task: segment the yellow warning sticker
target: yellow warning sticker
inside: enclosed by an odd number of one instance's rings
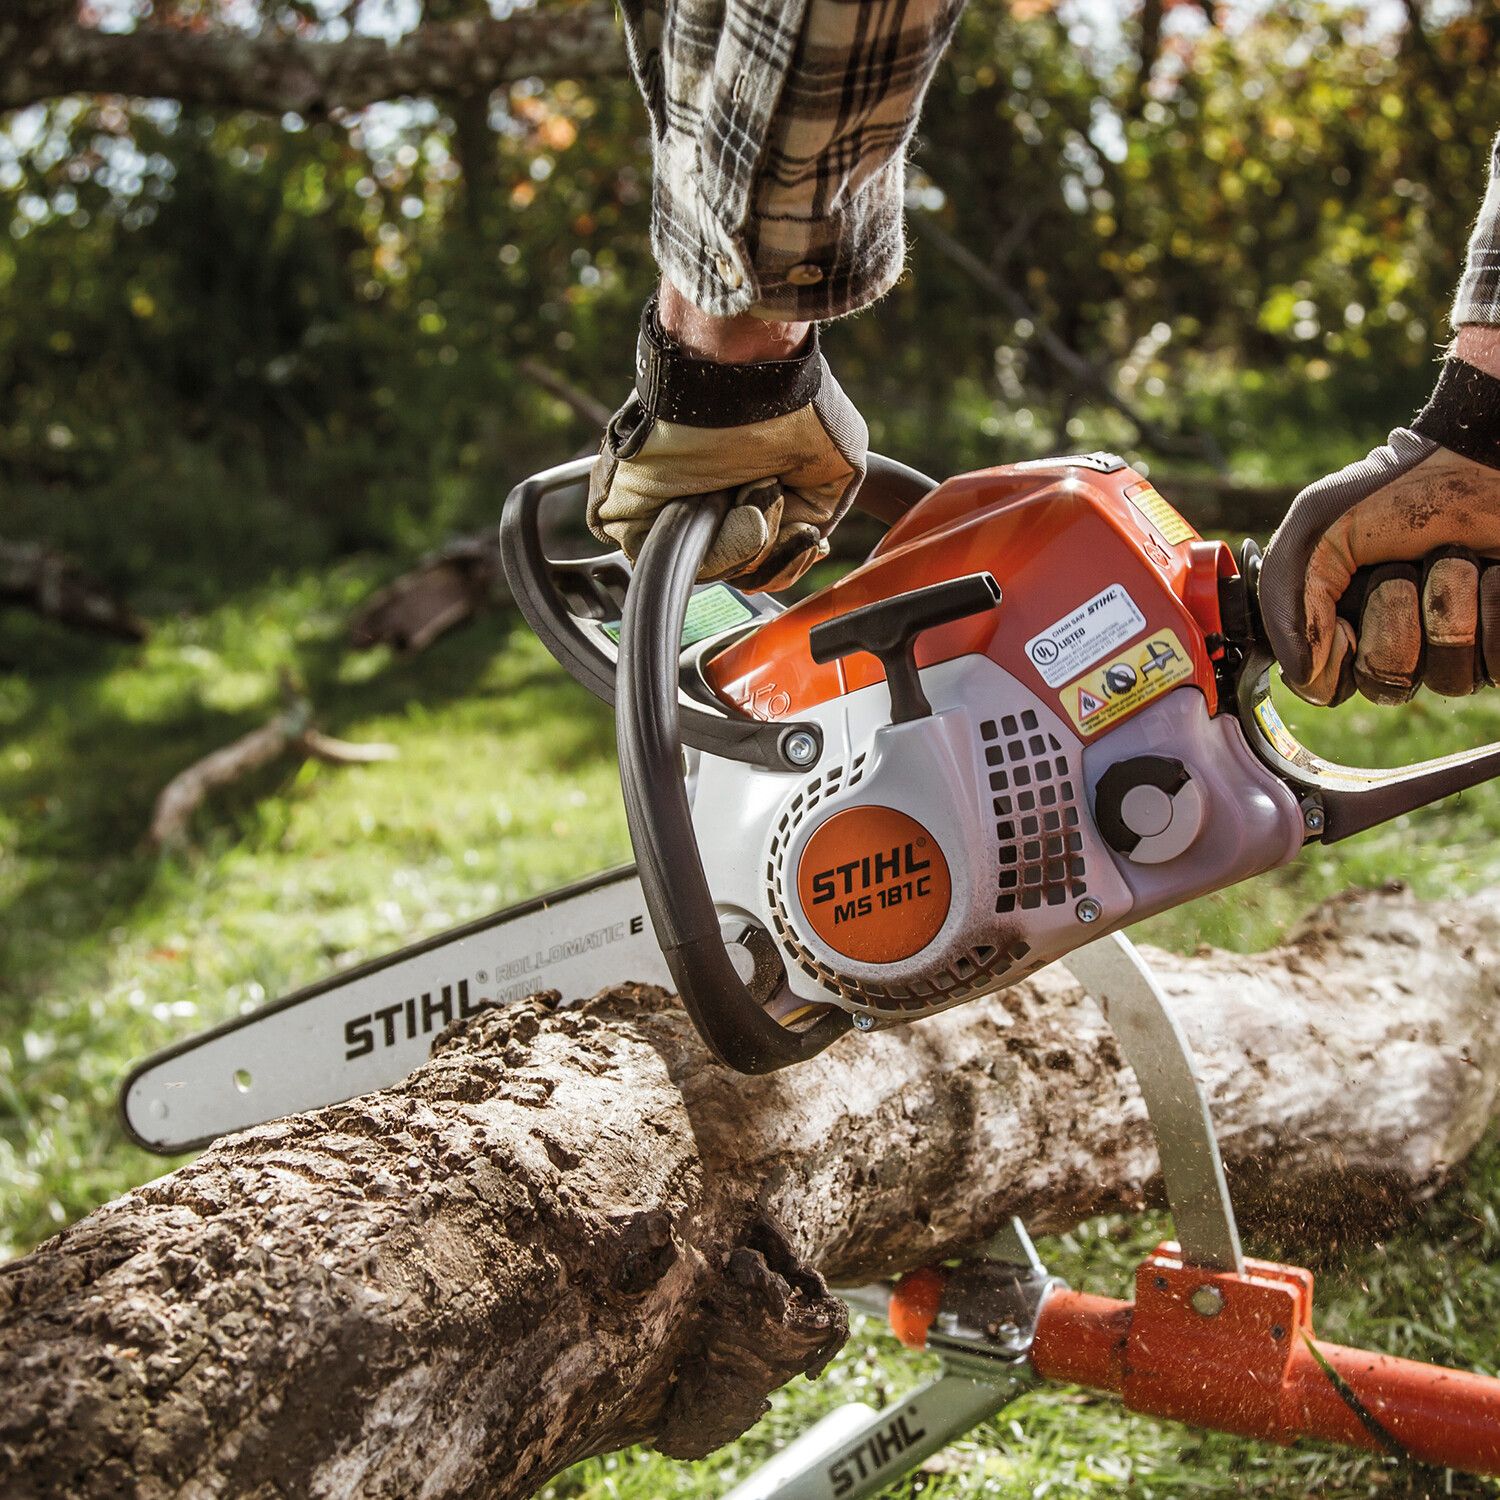
[[[1082,735],[1094,734],[1193,675],[1193,663],[1176,635],[1169,629],[1154,634],[1061,689],[1061,703]]]
[[[1303,748],[1287,728],[1269,695],[1260,700],[1254,707],[1254,714],[1267,738],[1275,749],[1288,760],[1296,759]]]
[[[1171,546],[1196,538],[1200,535],[1185,519],[1149,482],[1126,494],[1130,501]]]

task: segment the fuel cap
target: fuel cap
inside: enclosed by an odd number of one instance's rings
[[[1180,760],[1147,754],[1117,762],[1106,770],[1095,791],[1095,823],[1109,846],[1135,863],[1159,864],[1181,855],[1193,843],[1202,827],[1206,810],[1202,791]]]

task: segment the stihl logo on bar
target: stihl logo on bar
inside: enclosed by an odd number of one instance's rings
[[[432,1034],[455,1021],[472,1015],[486,1005],[504,1005],[548,987],[546,981],[550,969],[643,933],[646,919],[639,914],[564,938],[550,946],[509,960],[492,971],[478,970],[476,982],[484,984],[488,992],[471,1000],[468,978],[418,994],[345,1021],[343,1028],[346,1062],[372,1054],[377,1048],[388,1048]]]
[[[826,1473],[834,1496],[846,1495],[860,1482],[875,1474],[926,1436],[925,1428],[912,1429],[907,1422],[907,1414],[902,1413],[874,1433],[847,1456],[830,1465]]]
[[[453,985],[443,985],[439,991],[424,993],[348,1020],[344,1025],[345,1061],[351,1061],[374,1051],[377,1046],[394,1047],[401,1040],[413,1040],[478,1012],[487,1003],[484,996],[471,1003],[468,979]]]
[[[798,894],[807,923],[823,942],[843,956],[872,963],[890,963],[911,957],[931,943],[946,919],[952,895],[947,863],[938,844],[925,827],[904,813],[882,806],[860,806],[836,813],[819,826],[804,848],[799,865]]]

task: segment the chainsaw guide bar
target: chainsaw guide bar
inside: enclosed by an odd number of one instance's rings
[[[398,1083],[427,1058],[434,1037],[447,1025],[484,1008],[551,988],[570,1000],[591,995],[626,976],[642,983],[670,984],[633,867],[622,867],[461,926],[312,985],[152,1056],[132,1071],[121,1089],[120,1104],[125,1131],[135,1143],[163,1155],[193,1150],[219,1135],[278,1117],[321,1107]]]

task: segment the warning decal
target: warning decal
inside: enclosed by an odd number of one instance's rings
[[[1064,708],[1082,735],[1091,735],[1120,719],[1194,674],[1192,661],[1174,631],[1162,630],[1062,689],[1060,696]]]
[[[1126,497],[1171,546],[1196,538],[1200,535],[1185,519],[1148,481],[1147,483],[1126,491]]]
[[[1078,716],[1080,720],[1087,719],[1106,707],[1107,701],[1096,697],[1084,688],[1080,687],[1077,691],[1077,700]]]
[[[1146,627],[1146,620],[1122,584],[1113,584],[1048,627],[1026,643],[1026,654],[1049,687],[1056,687],[1072,678],[1088,666],[1120,648]]]
[[[1268,694],[1255,705],[1254,714],[1270,743],[1286,759],[1294,761],[1304,754],[1304,749],[1287,728]]]

